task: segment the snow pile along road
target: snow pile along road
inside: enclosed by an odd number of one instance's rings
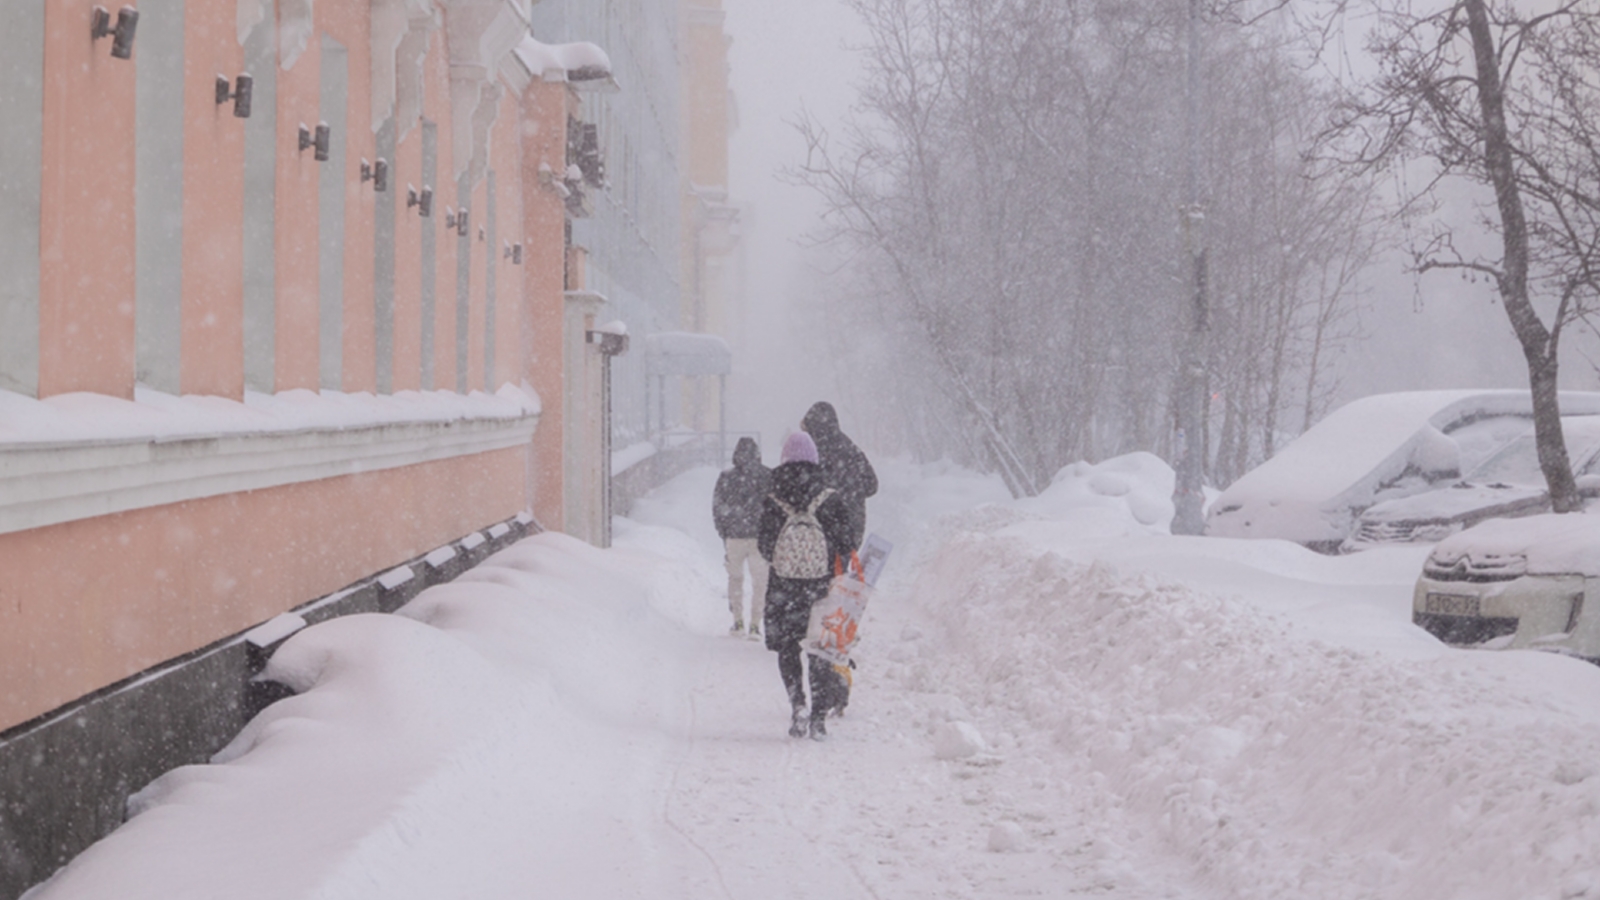
[[[1098,796],[1082,802],[1105,815],[1105,838],[1135,855],[1174,853],[1187,860],[1222,897],[1417,898],[1600,897],[1600,672],[1584,663],[1549,655],[1446,652],[1425,661],[1394,659],[1308,640],[1245,604],[1081,563],[1013,536],[989,513],[936,548],[912,586],[887,602],[917,603],[935,626],[930,634],[898,642],[890,675],[911,690],[957,695],[984,733],[1008,733],[1015,756],[1049,759],[1062,776],[1093,787]]]

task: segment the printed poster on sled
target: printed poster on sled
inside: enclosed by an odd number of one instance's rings
[[[813,605],[804,649],[811,654],[836,665],[847,665],[853,648],[859,637],[859,624],[877,579],[892,549],[892,544],[876,535],[869,535],[860,555],[853,555],[849,570],[835,576],[825,597]]]

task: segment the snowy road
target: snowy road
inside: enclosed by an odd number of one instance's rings
[[[1171,485],[1138,486],[1141,465],[1081,473],[1034,502],[998,503],[996,484],[961,473],[889,465],[872,524],[901,544],[867,616],[853,701],[825,743],[791,739],[774,656],[758,643],[727,636],[721,572],[705,506],[714,472],[687,474],[618,523],[618,548],[603,552],[555,534],[528,539],[390,616],[352,616],[307,628],[277,651],[269,672],[300,691],[261,714],[213,764],[174,770],[139,795],[129,824],[82,855],[28,900],[117,897],[121,900],[543,898],[791,898],[809,900],[1098,896],[1121,900],[1406,900],[1600,897],[1600,668],[1547,654],[1448,651],[1409,624],[1409,591],[1421,550],[1326,558],[1284,544],[1173,538],[1142,524],[1139,506]]]

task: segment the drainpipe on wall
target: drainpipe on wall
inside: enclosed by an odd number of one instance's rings
[[[611,359],[628,351],[629,341],[625,324],[617,321],[586,332],[587,342],[596,346],[601,355],[601,441],[600,452],[601,474],[600,547],[609,548],[612,542],[612,408]]]

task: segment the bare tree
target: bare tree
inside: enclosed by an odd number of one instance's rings
[[[1368,43],[1382,71],[1347,98],[1325,138],[1339,160],[1361,168],[1426,165],[1430,170],[1424,187],[1405,200],[1413,211],[1435,198],[1443,185],[1457,180],[1489,190],[1494,201],[1480,205],[1480,229],[1498,237],[1498,254],[1467,252],[1464,227],[1439,224],[1412,250],[1416,272],[1455,271],[1486,276],[1493,285],[1522,350],[1529,376],[1539,460],[1556,512],[1573,511],[1581,505],[1561,429],[1558,395],[1559,349],[1564,329],[1589,315],[1600,298],[1600,195],[1595,191],[1600,174],[1600,87],[1592,77],[1600,61],[1600,4],[1584,0],[1530,15],[1511,3],[1492,4],[1484,0],[1456,0],[1427,15],[1412,12],[1408,6],[1380,8],[1381,24]]]
[[[1065,463],[1142,449],[1173,455],[1171,422],[1187,338],[1185,310],[1173,300],[1180,244],[1172,213],[1182,185],[1185,0],[1143,5],[1075,0],[850,0],[871,34],[858,117],[832,135],[809,117],[797,123],[808,150],[807,162],[790,174],[819,191],[828,204],[829,238],[848,251],[865,284],[864,301],[891,311],[875,318],[917,338],[917,347],[876,346],[956,400],[937,421],[959,424],[948,449],[960,455],[970,446],[1020,494],[1034,493]],[[1353,296],[1346,278],[1329,292],[1327,270],[1351,264],[1352,197],[1305,166],[1298,141],[1314,127],[1305,76],[1281,52],[1232,23],[1218,22],[1206,63],[1208,83],[1231,86],[1198,99],[1210,126],[1202,130],[1207,185],[1219,202],[1208,215],[1220,308],[1238,327],[1195,346],[1211,375],[1230,387],[1221,443],[1199,428],[1190,441],[1204,466],[1220,443],[1227,462],[1217,472],[1234,474],[1272,443],[1280,412],[1296,407],[1295,385],[1316,383],[1304,369],[1341,336],[1337,308]],[[1238,104],[1235,89],[1247,83],[1259,100]]]

